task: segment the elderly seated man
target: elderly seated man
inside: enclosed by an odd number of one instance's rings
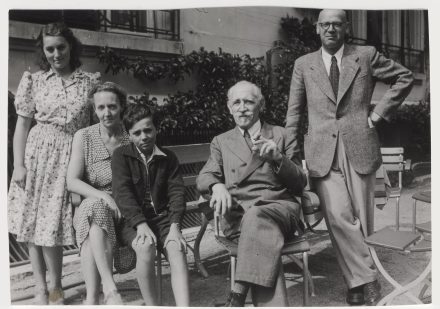
[[[236,275],[236,281],[225,306],[243,307],[248,290],[252,289],[253,303],[257,305],[274,306],[288,306],[283,273],[281,269],[281,250],[285,241],[292,237],[298,227],[299,201],[295,196],[301,193],[306,184],[306,177],[300,166],[298,159],[293,157],[293,140],[288,140],[284,128],[266,123],[259,118],[264,106],[264,99],[259,88],[250,82],[240,81],[228,90],[228,108],[236,124],[235,128],[217,136],[212,140],[210,157],[197,178],[197,186],[201,194],[211,194],[210,204],[221,217],[221,226],[226,237],[238,240],[238,249]]]

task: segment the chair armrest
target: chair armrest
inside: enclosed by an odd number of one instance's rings
[[[308,215],[308,214],[312,214],[321,210],[320,207],[320,202],[318,197],[316,193],[309,191],[304,191],[301,200],[303,214]]]
[[[304,222],[306,225],[308,230],[316,234],[321,234],[313,229],[322,221],[323,217],[324,218],[319,198],[316,193],[309,191],[304,191],[301,200],[301,206],[303,217]]]
[[[200,212],[205,216],[208,221],[212,220],[214,217],[214,211],[209,205],[209,201],[202,197],[200,197],[198,201],[197,206]]]

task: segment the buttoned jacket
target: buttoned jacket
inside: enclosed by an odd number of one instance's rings
[[[263,123],[260,134],[265,138],[274,140],[283,157],[280,165],[276,166],[272,163],[264,160],[256,153],[252,153],[240,131],[237,127],[214,138],[211,144],[211,150],[210,157],[197,178],[197,188],[203,194],[209,194],[211,186],[217,183],[224,183],[232,197],[234,207],[239,205],[246,211],[249,207],[274,203],[284,204],[299,211],[299,204],[295,195],[300,195],[306,184],[306,177],[297,159],[285,154],[292,153],[289,149],[293,146],[291,139],[287,139],[285,128]]]

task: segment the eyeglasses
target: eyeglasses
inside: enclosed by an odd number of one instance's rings
[[[326,22],[324,23],[318,23],[318,24],[322,29],[327,30],[329,29],[331,25],[332,25],[335,30],[340,30],[346,24],[348,23],[344,22]]]

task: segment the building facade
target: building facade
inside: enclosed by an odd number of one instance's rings
[[[43,24],[63,19],[74,31],[84,45],[83,68],[88,71],[105,71],[105,66],[99,63],[96,55],[99,48],[107,46],[128,57],[142,56],[152,60],[165,61],[170,57],[189,53],[202,47],[209,51],[221,50],[234,54],[248,54],[253,57],[265,56],[267,51],[273,47],[273,42],[282,38],[279,20],[287,15],[301,19],[305,17],[315,23],[319,10],[278,7],[233,7],[231,8],[207,8],[157,11],[147,10],[133,11],[125,10],[10,10],[9,69],[8,88],[11,92],[15,92],[23,71],[28,70],[34,71],[38,70],[34,63],[35,40]],[[407,101],[412,102],[419,102],[425,94],[426,68],[428,68],[427,11],[373,11],[357,10],[347,12],[351,21],[353,43],[374,45],[381,51],[412,69],[416,77],[416,84]],[[140,81],[123,73],[116,75],[109,73],[102,78],[119,83],[126,88],[129,94],[137,95],[146,91],[159,98],[192,86],[191,80],[175,85],[165,81],[155,82]],[[378,83],[373,99],[378,99],[387,86]]]

